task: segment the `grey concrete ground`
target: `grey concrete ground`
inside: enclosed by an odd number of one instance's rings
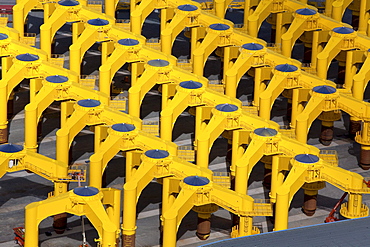
[[[52,191],[52,183],[31,173],[23,172],[18,172],[6,175],[0,179],[0,247],[6,247],[17,246],[11,242],[13,238],[12,228],[24,225],[24,207],[29,203],[46,199],[48,192]],[[143,192],[138,202],[137,241],[137,246],[156,246],[160,244],[159,235],[159,220],[161,204],[161,185],[153,181]],[[359,145],[348,138],[347,131],[349,122],[347,114],[343,114],[342,120],[335,122],[335,139],[329,147],[322,146],[318,140],[320,121],[315,121],[310,131],[308,143],[322,149],[337,150],[339,158],[339,166],[358,173],[365,177],[370,175],[358,167]],[[327,187],[321,190],[318,197],[318,209],[313,217],[306,217],[301,211],[303,199],[303,192],[299,191],[293,199],[289,215],[289,228],[322,223],[343,193],[327,183]],[[212,215],[212,232],[209,240],[201,242],[195,237],[196,223],[196,213],[190,212],[183,220],[178,232],[178,246],[196,246],[217,240],[228,238],[231,226],[230,215],[227,211],[221,209]],[[78,246],[82,242],[80,217],[70,215],[68,219],[68,229],[63,235],[57,235],[51,228],[52,218],[48,218],[41,222],[39,229],[40,235],[40,246],[44,247],[49,246]],[[55,159],[55,134],[59,126],[59,103],[54,103],[45,113],[43,125],[43,138],[40,144],[39,153]],[[16,94],[15,115],[10,122],[10,143],[24,144],[24,106],[30,101],[26,89]],[[78,163],[86,161],[92,153],[93,133],[86,129],[75,138],[73,146],[73,160]],[[185,112],[175,124],[174,136],[175,142],[181,145],[189,145],[193,137],[194,123],[194,118]],[[122,189],[124,181],[124,158],[118,155],[108,164],[108,182],[110,187]],[[160,108],[160,94],[154,88],[144,99],[141,116],[147,120],[158,120]],[[227,144],[226,139],[220,138],[215,142],[210,155],[210,168],[215,171],[226,171],[225,159]],[[262,187],[263,171],[263,164],[258,164],[253,171],[248,194],[255,198],[268,198],[268,191]],[[85,58],[84,74],[97,74],[99,63],[99,53],[95,44],[88,52]],[[68,56],[68,46],[71,42],[69,26],[65,25],[57,34],[57,42],[56,53],[61,53]],[[252,101],[253,79],[245,75],[238,89],[238,97],[243,101]],[[143,33],[148,38],[158,38],[158,13],[153,13],[144,24]],[[274,121],[284,125],[286,109],[286,100],[280,97],[274,105],[272,115]],[[209,79],[219,79],[220,60],[212,56],[206,65],[205,74]],[[182,35],[175,41],[174,54],[178,57],[185,58],[188,54],[189,47],[186,38]],[[29,19],[28,32],[38,33],[39,27],[42,22],[41,12],[31,12]],[[273,227],[269,218],[263,217],[255,217],[254,224],[264,232],[271,231]],[[126,94],[129,85],[122,83],[123,76],[129,74],[124,66],[114,79],[116,87],[122,87]],[[95,246],[94,240],[97,236],[96,231],[85,220],[88,244]],[[268,40],[269,34],[269,25],[265,23],[262,27],[261,36]],[[227,16],[235,22],[241,19],[241,12],[234,11]],[[335,78],[336,73],[334,64],[329,77]],[[364,195],[364,202],[369,204],[370,196]],[[298,54],[302,47],[299,43],[296,48]],[[70,189],[76,187],[77,183],[71,183]],[[51,232],[53,236],[46,236],[46,232]],[[370,99],[370,94],[366,93],[366,98]],[[27,81],[22,85],[27,88]],[[119,13],[123,16],[128,13]],[[68,58],[65,65],[68,66]]]

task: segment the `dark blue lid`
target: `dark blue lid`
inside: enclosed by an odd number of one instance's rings
[[[117,42],[121,45],[128,46],[134,46],[139,44],[139,41],[135,39],[127,38],[125,39],[121,39]]]
[[[194,11],[198,9],[198,7],[194,5],[188,4],[184,4],[186,5],[179,5],[178,8],[179,10],[186,11]]]
[[[188,89],[197,89],[202,87],[203,86],[202,83],[196,81],[190,80],[188,81],[184,81],[179,84],[182,87]]]
[[[304,9],[300,9],[296,10],[296,13],[302,15],[308,15],[306,16],[310,15],[313,15],[317,13],[315,10],[307,8],[302,8]]]
[[[86,186],[82,187],[78,187],[74,189],[73,188],[73,192],[77,195],[82,196],[93,196],[99,193],[99,190],[97,188],[89,186]]]
[[[203,186],[209,184],[210,180],[208,178],[199,176],[190,176],[183,179],[184,183],[185,183],[192,186]]]
[[[274,68],[277,70],[283,72],[293,72],[298,70],[299,69],[295,66],[290,64],[280,64],[282,65],[278,65]]]
[[[49,76],[45,78],[46,80],[47,81],[51,83],[63,83],[68,81],[69,80],[68,77],[57,75],[53,75],[55,76]]]
[[[330,86],[324,85],[320,86],[317,86],[312,89],[314,92],[324,94],[331,94],[336,92],[336,88]]]
[[[85,100],[80,100],[76,103],[79,103],[77,104],[83,107],[96,107],[100,105],[101,104],[100,101],[92,99],[83,99]]]
[[[302,163],[309,163],[307,164],[315,163],[319,161],[319,157],[315,155],[309,154],[300,154],[295,156],[295,160]]]
[[[57,4],[64,6],[74,6],[79,5],[79,2],[74,0],[62,0],[57,2],[59,3]]]
[[[155,67],[164,67],[169,65],[169,62],[165,60],[159,59],[156,59],[148,61],[148,64]]]
[[[116,124],[112,125],[112,129],[119,132],[129,132],[135,129],[135,126],[131,124],[119,123],[120,124]]]
[[[278,132],[276,130],[269,128],[258,128],[254,130],[254,133],[257,135],[266,137],[273,136],[277,135]]]
[[[349,34],[354,32],[355,31],[351,28],[345,27],[336,27],[338,28],[334,28],[333,31],[340,34]]]
[[[16,144],[7,143],[9,144],[4,144],[0,145],[0,152],[9,153],[14,153],[19,152],[23,150],[23,146],[19,145],[14,145]]]
[[[226,24],[218,23],[216,24],[211,24],[209,27],[214,30],[221,31],[227,30],[230,29],[230,26]]]
[[[4,33],[0,33],[0,40],[4,40],[8,38],[9,36],[8,35]]]
[[[263,45],[256,43],[245,43],[247,44],[243,44],[242,47],[243,49],[252,50],[260,50],[264,48]]]
[[[145,152],[145,155],[150,158],[157,159],[161,159],[165,158],[169,156],[169,153],[167,151],[158,149],[151,149],[153,150],[149,150]]]
[[[109,21],[104,19],[96,18],[97,19],[92,19],[88,20],[88,24],[96,26],[104,26],[109,24]]]
[[[216,106],[216,109],[223,112],[232,112],[238,110],[238,106],[231,104],[225,103],[227,104],[220,104]]]
[[[21,61],[25,61],[28,62],[35,61],[39,59],[39,56],[34,54],[26,53],[25,54],[21,54],[16,56],[16,60],[17,59]]]

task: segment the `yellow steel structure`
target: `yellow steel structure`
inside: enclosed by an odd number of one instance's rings
[[[221,207],[240,217],[239,223],[232,229],[231,236],[236,237],[259,233],[258,229],[252,226],[254,216],[271,216],[275,205],[275,230],[287,229],[289,205],[295,193],[302,187],[308,196],[315,196],[328,182],[349,194],[348,201],[341,206],[340,213],[347,218],[368,216],[368,207],[362,203],[362,195],[370,192],[360,175],[338,167],[336,161],[330,162],[321,158],[319,149],[306,144],[308,129],[316,118],[322,119],[322,125],[330,129],[342,110],[350,114],[352,122],[363,122],[362,130],[356,133],[356,140],[362,146],[361,163],[365,169],[370,165],[370,114],[367,103],[363,102],[363,95],[370,77],[369,56],[370,39],[369,4],[366,0],[350,1],[326,0],[326,17],[305,1],[281,0],[243,1],[238,8],[244,8],[243,32],[233,27],[233,23],[223,18],[231,1],[216,0],[211,4],[201,4],[190,1],[130,1],[130,33],[115,25],[115,11],[118,1],[105,1],[105,14],[91,9],[86,1],[63,0],[56,3],[36,0],[19,0],[14,8],[14,29],[0,26],[0,55],[2,59],[2,79],[0,85],[0,142],[7,142],[7,102],[12,96],[14,88],[24,79],[30,79],[30,102],[25,108],[25,149],[14,152],[0,152],[0,175],[24,168],[55,182],[54,196],[27,206],[25,224],[26,232],[25,247],[38,246],[38,225],[45,217],[66,212],[88,217],[99,233],[99,246],[116,246],[121,233],[123,246],[135,246],[137,200],[144,188],[155,178],[163,184],[162,212],[163,246],[175,246],[177,230],[183,217],[193,208],[201,221],[209,221],[211,214]],[[73,138],[86,126],[94,126],[94,153],[90,158],[89,186],[67,191],[69,165],[69,151]],[[57,133],[56,160],[37,154],[37,125],[42,113],[54,101],[61,101],[61,125]],[[189,107],[191,114],[195,115],[195,137],[196,163],[192,164],[178,158],[178,146],[172,142],[173,126],[180,114]],[[232,155],[230,167],[233,190],[218,185],[211,170],[208,169],[210,148],[220,135],[228,139]],[[144,97],[155,84],[160,84],[162,99],[160,118],[160,138],[141,131],[140,107]],[[128,114],[110,108],[110,85],[115,74],[126,62],[131,64],[131,86],[128,92]],[[120,191],[102,186],[102,177],[107,164],[118,151],[125,151],[126,182],[123,187],[123,221],[120,222]],[[259,202],[248,195],[248,182],[252,169],[260,160],[272,167],[270,202]],[[101,43],[102,60],[99,70],[99,90],[93,90],[81,85],[81,63],[85,53],[96,42]],[[73,22],[69,70],[51,64],[53,40],[57,31],[67,22]],[[44,9],[44,24],[40,27],[41,39],[41,50],[21,43],[27,15],[31,9]],[[272,105],[280,94],[287,96],[292,104],[290,130],[296,136],[296,140],[284,134],[270,118]],[[204,66],[210,54],[214,51],[222,58],[224,94],[213,91],[203,74]],[[140,35],[145,18],[155,9],[161,9],[160,45],[161,52],[148,47],[144,37]],[[185,27],[189,30],[191,48],[189,65],[183,66],[171,55],[174,40]],[[235,98],[239,81],[246,72],[254,76],[253,108],[243,107],[241,102]],[[256,38],[262,22],[269,16],[275,30],[274,42],[283,44],[281,49],[267,49],[265,41]],[[333,82],[326,80],[328,69],[333,59],[337,59],[345,72],[343,88],[336,88]],[[293,46],[299,37],[311,53],[309,66],[304,66],[298,61],[290,58]],[[353,16],[359,16],[358,32],[341,22],[344,11],[352,1]],[[197,235],[204,240],[210,235],[198,228]],[[251,108],[258,110],[258,116],[248,113]],[[305,204],[303,210],[307,212],[314,210]],[[357,63],[363,63],[362,68],[357,72]],[[190,67],[193,73],[178,67]],[[213,7],[205,12],[204,5]]]

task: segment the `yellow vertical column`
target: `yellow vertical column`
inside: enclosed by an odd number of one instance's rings
[[[107,213],[112,222],[113,222],[118,230],[120,227],[120,222],[121,206],[121,190],[115,190],[114,193],[113,204],[112,208],[111,206],[107,212]]]
[[[72,43],[75,43],[80,35],[84,29],[84,23],[82,22],[73,22],[72,25]]]
[[[99,189],[102,188],[102,176],[103,162],[103,158],[101,153],[94,153],[90,158],[90,163],[89,182],[89,186],[91,186]]]
[[[259,107],[260,95],[266,88],[266,84],[262,81],[262,68],[255,68],[254,86],[254,96],[253,105]]]
[[[318,53],[322,51],[322,46],[318,44],[319,40],[319,31],[313,31],[312,46],[311,63],[311,68],[316,68],[317,62],[317,57]]]
[[[176,246],[177,234],[177,212],[176,214],[173,212],[167,212],[163,214],[165,215],[164,216],[163,239],[163,247],[172,247]]]
[[[62,102],[61,103],[61,122],[61,128],[63,128],[64,127],[66,122],[68,118],[73,112],[74,111],[73,107],[75,103],[74,101],[64,101]]]
[[[12,65],[13,63],[13,57],[9,56],[5,57],[1,57],[1,62],[2,68],[1,72],[2,74],[2,78],[4,78],[6,74]]]
[[[194,59],[192,50],[193,52],[198,46],[197,42],[198,38],[197,36],[198,32],[198,31],[197,27],[192,27],[191,29],[190,50],[190,60],[193,61]]]
[[[277,193],[275,208],[275,220],[274,231],[283,230],[284,230],[288,228],[288,221],[289,201],[289,191],[287,190],[283,190],[282,186],[280,189]]]
[[[244,150],[244,149],[241,143],[240,142],[240,132],[238,131],[233,131],[232,142],[232,155],[230,171],[231,171],[231,177],[232,179],[235,178],[236,162],[243,156]]]
[[[276,197],[277,189],[283,184],[284,176],[283,172],[281,170],[280,172],[279,163],[279,157],[278,155],[274,155],[273,157],[272,155],[272,166],[271,185],[271,190],[270,194],[271,202],[275,203],[276,201]]]
[[[8,129],[7,110],[7,86],[5,85],[0,85],[0,144],[7,143],[8,141]]]
[[[369,14],[367,12],[367,8],[366,10],[367,4],[367,0],[362,0],[360,1],[359,22],[358,33],[362,34],[366,34],[367,30],[367,23],[369,18]]]
[[[302,104],[299,100],[299,89],[293,89],[292,98],[292,108],[291,121],[290,126],[291,128],[295,128],[296,127],[296,123],[297,117],[304,109],[303,105]]]
[[[32,105],[28,104],[25,108],[25,127],[24,125],[25,131],[25,144],[24,144],[26,149],[35,152],[37,152],[37,146],[38,148],[37,141],[37,106]]]
[[[37,213],[37,207],[30,207],[26,206],[25,211],[25,229],[28,229],[25,233],[25,247],[32,247],[39,246],[38,242],[39,238],[38,226],[37,219],[38,214]]]
[[[123,218],[122,233],[122,237],[123,247],[135,247],[136,220],[136,213],[137,191],[137,184],[135,183],[128,183],[126,182],[124,186],[123,209]]]
[[[345,64],[346,62],[345,69],[345,88],[351,89],[353,84],[353,78],[356,73],[357,69],[353,61],[353,57],[354,53],[352,50],[350,50],[346,52],[346,59]]]

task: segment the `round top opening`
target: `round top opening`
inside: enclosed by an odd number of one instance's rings
[[[295,156],[295,160],[301,163],[303,163],[310,164],[315,163],[319,161],[319,157],[315,155],[309,154],[300,154]]]
[[[298,70],[298,69],[295,65],[287,64],[280,64],[282,65],[278,65],[274,68],[277,70],[281,72],[293,72]]]
[[[243,44],[242,47],[243,49],[252,50],[260,50],[264,48],[264,46],[260,44],[256,43],[245,43],[247,44]]]
[[[0,33],[0,40],[4,40],[9,38],[9,36],[8,35],[4,33]]]
[[[317,86],[312,89],[314,92],[324,94],[332,94],[336,92],[337,91],[336,88],[335,88],[331,86],[323,85],[321,86]]]
[[[0,152],[9,153],[14,153],[19,152],[23,150],[23,146],[19,145],[14,145],[16,144],[7,143],[9,144],[4,144],[0,145]]]
[[[92,19],[88,20],[88,24],[96,26],[104,26],[109,24],[109,21],[104,19],[96,18],[98,19]]]
[[[34,54],[26,53],[25,54],[21,54],[16,56],[16,60],[17,59],[21,61],[29,62],[38,60],[39,58],[39,56]]]
[[[315,10],[307,8],[302,8],[304,9],[300,9],[296,10],[296,13],[302,15],[307,15],[305,16],[311,15],[315,15],[317,12]]]
[[[135,126],[131,124],[121,123],[117,124],[112,125],[112,129],[119,132],[129,132],[134,130],[135,128]]]
[[[62,6],[75,6],[79,5],[79,2],[74,0],[60,0],[62,1],[58,1],[58,4]]]
[[[169,62],[165,60],[159,59],[156,59],[148,61],[148,63],[150,66],[157,67],[164,67],[169,65]]]
[[[220,31],[224,31],[230,29],[230,26],[226,24],[218,23],[216,24],[212,24],[208,27],[214,30]]]
[[[342,34],[350,34],[354,32],[355,31],[351,28],[347,27],[336,27],[338,28],[334,28],[333,30],[335,33]]]
[[[89,186],[85,186],[81,187],[78,187],[74,189],[73,188],[73,192],[77,195],[82,196],[93,196],[99,193],[99,190],[97,188]]]
[[[238,110],[238,106],[231,104],[225,103],[227,104],[220,104],[216,106],[216,109],[223,112],[233,112],[237,110]]]
[[[96,107],[100,105],[101,104],[100,101],[92,99],[86,99],[84,100],[80,100],[76,103],[79,103],[77,104],[83,107]]]
[[[194,5],[188,4],[184,4],[186,5],[179,5],[178,8],[179,10],[186,11],[194,11],[198,9],[198,7]]]
[[[191,89],[197,89],[202,87],[202,83],[195,81],[190,80],[188,81],[184,81],[179,84],[182,88]]]
[[[139,41],[135,39],[127,38],[125,39],[121,39],[117,42],[121,45],[128,46],[134,46],[139,44]]]
[[[157,159],[161,159],[165,158],[169,156],[169,154],[166,150],[154,149],[153,150],[149,150],[145,152],[145,155],[150,158]]]
[[[69,80],[68,77],[57,75],[53,75],[55,76],[49,76],[45,78],[45,80],[51,83],[63,83],[68,81]]]
[[[254,133],[259,136],[267,137],[276,136],[278,132],[274,129],[268,128],[258,128],[254,130]]]
[[[183,179],[184,183],[188,184],[186,185],[197,186],[203,186],[209,184],[210,180],[208,178],[199,176],[190,176]]]

